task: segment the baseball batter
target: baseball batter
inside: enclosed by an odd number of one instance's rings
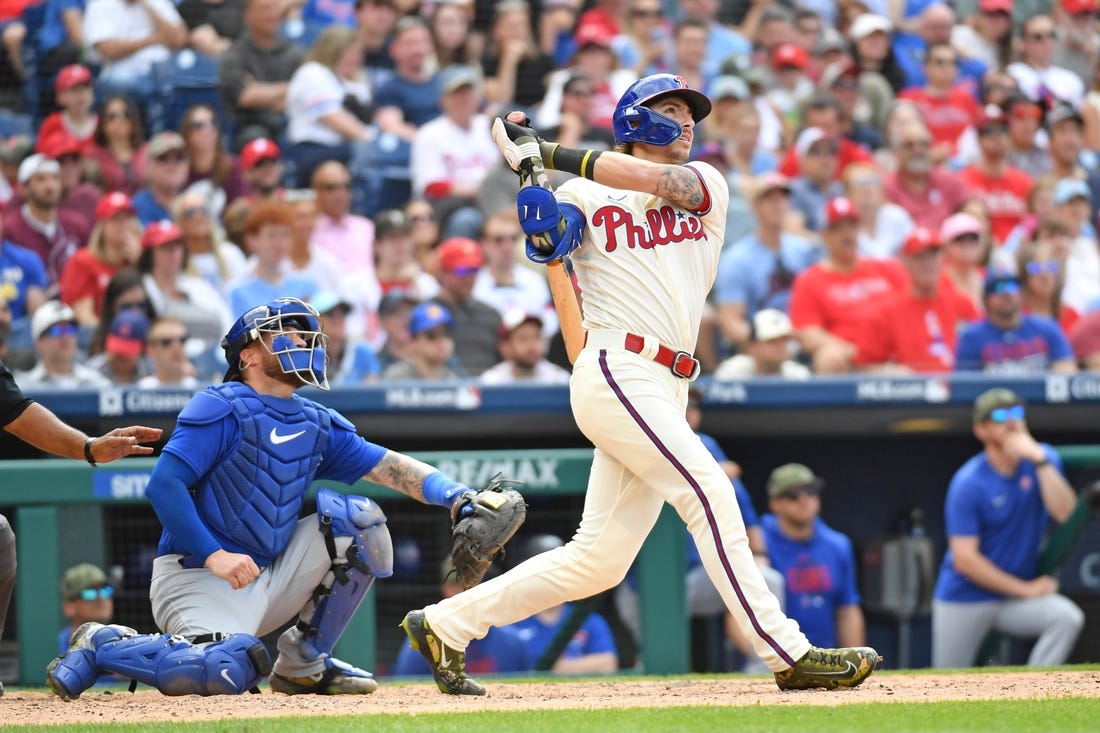
[[[749,549],[744,525],[727,477],[685,421],[689,385],[699,371],[693,352],[707,294],[715,276],[724,230],[729,191],[722,175],[708,164],[688,161],[695,125],[710,112],[711,102],[677,76],[658,74],[640,79],[623,95],[612,118],[619,153],[572,150],[537,140],[533,130],[504,122],[497,141],[513,168],[538,155],[547,167],[578,174],[555,193],[535,186],[522,188],[516,201],[530,259],[544,263],[570,255],[583,293],[586,345],[575,363],[571,381],[571,405],[578,427],[596,445],[583,516],[575,536],[565,546],[536,556],[503,575],[425,609],[408,613],[402,624],[414,645],[427,659],[441,691],[452,694],[484,695],[485,688],[465,674],[462,650],[491,627],[513,623],[550,606],[598,593],[621,582],[666,502],[673,505],[690,530],[708,574],[745,635],[773,671],[780,689],[858,685],[873,671],[880,657],[870,648],[814,649],[768,590]]]
[[[249,310],[235,322],[222,342],[229,368],[224,382],[198,393],[179,415],[177,425],[153,471],[147,494],[164,528],[154,565],[150,595],[154,617],[163,634],[140,634],[125,626],[87,623],[75,631],[68,651],[49,664],[46,677],[52,690],[65,700],[75,699],[104,673],[113,673],[154,686],[167,695],[241,694],[271,673],[271,689],[290,694],[365,694],[378,688],[371,674],[332,657],[332,650],[376,578],[392,574],[392,546],[384,514],[372,499],[319,489],[316,513],[299,520],[299,513],[315,478],[352,484],[361,478],[392,488],[423,502],[449,507],[470,491],[429,466],[359,438],[352,424],[335,411],[294,393],[303,384],[327,389],[325,337],[320,331],[316,309],[294,298],[282,298]],[[274,666],[259,638],[297,616],[298,621],[280,636]]]

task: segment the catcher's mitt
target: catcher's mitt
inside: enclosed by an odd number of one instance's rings
[[[513,488],[518,483],[493,477],[482,489],[465,493],[456,502],[452,510],[454,519],[452,530],[452,558],[458,582],[465,590],[478,584],[505,543],[514,535],[525,519],[527,506],[521,494]]]

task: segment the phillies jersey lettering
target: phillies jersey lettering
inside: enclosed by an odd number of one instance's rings
[[[625,247],[650,249],[656,246],[689,241],[705,241],[707,235],[702,223],[696,215],[666,205],[644,211],[646,226],[636,223],[633,213],[615,205],[601,207],[592,214],[592,226],[602,227],[606,240],[605,251],[612,252],[618,248],[620,231],[625,237]]]

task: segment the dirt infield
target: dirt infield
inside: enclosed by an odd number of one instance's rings
[[[235,719],[304,715],[354,715],[538,709],[660,707],[671,706],[829,705],[888,701],[917,702],[1074,697],[1100,698],[1100,670],[1050,672],[921,674],[877,674],[860,688],[833,692],[779,692],[770,679],[734,676],[690,680],[668,679],[629,679],[541,683],[488,683],[487,698],[457,698],[440,695],[432,685],[384,683],[375,694],[352,699],[317,696],[288,696],[264,690],[263,694],[236,697],[227,705],[226,698],[167,697],[145,687],[132,695],[123,688],[85,693],[81,698],[68,704],[47,693],[11,690],[0,700],[0,719],[23,724],[58,724]]]

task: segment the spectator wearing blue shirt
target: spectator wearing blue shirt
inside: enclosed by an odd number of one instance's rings
[[[985,283],[983,303],[987,314],[986,318],[970,326],[960,335],[956,350],[956,371],[981,371],[988,374],[1005,375],[1040,374],[1048,372],[1075,373],[1077,369],[1072,349],[1066,336],[1056,322],[1045,317],[1022,313],[1019,280],[1015,274],[990,273]]]
[[[515,625],[500,627],[491,627],[485,637],[472,640],[465,650],[465,663],[468,671],[474,670],[483,675],[534,671],[535,659],[527,643]],[[393,671],[394,676],[432,675],[427,663],[421,654],[411,648],[410,642],[406,638],[399,652]],[[464,590],[456,577],[452,560],[448,556],[441,566],[441,598],[449,598]],[[483,581],[499,574],[497,566],[491,565]]]
[[[172,219],[171,210],[172,203],[185,187],[189,171],[186,145],[182,137],[174,131],[165,131],[154,135],[146,147],[145,175],[147,180],[146,186],[139,190],[132,198],[133,207],[142,227],[154,222]],[[250,307],[256,302],[267,302],[263,300],[249,301]]]
[[[915,24],[916,33],[898,32],[893,39],[893,47],[896,60],[905,77],[905,88],[922,87],[926,85],[925,68],[925,58],[928,47],[934,44],[950,44],[956,21],[955,12],[947,5],[941,2],[932,2],[921,10]],[[957,80],[976,96],[987,68],[985,63],[977,58],[959,55]]]
[[[0,297],[7,302],[14,322],[29,317],[33,311],[46,300],[46,293],[49,283],[44,264],[37,254],[26,248],[3,239],[3,228],[0,224]]]
[[[327,352],[330,384],[337,386],[353,386],[378,381],[381,370],[378,358],[368,343],[349,339],[347,331],[347,321],[353,306],[345,299],[333,291],[321,291],[312,297],[311,303],[319,312],[322,330],[328,338]],[[423,660],[417,653],[416,658]]]
[[[973,432],[984,450],[967,461],[952,477],[945,503],[945,523],[948,545],[935,589],[932,614],[932,667],[970,667],[988,631],[995,630],[1011,636],[1037,639],[1027,662],[1033,666],[1063,665],[1084,625],[1084,612],[1059,592],[1056,578],[1037,574],[1038,555],[1050,518],[1063,523],[1075,509],[1076,494],[1064,477],[1059,456],[1051,446],[1037,442],[1028,431],[1024,402],[1009,389],[995,388],[982,393],[973,404]]]
[[[856,562],[851,542],[845,535],[829,527],[819,516],[821,505],[820,493],[825,483],[804,465],[790,462],[775,469],[768,480],[769,507],[772,513],[764,516],[761,522],[772,566],[784,576],[786,587],[786,613],[797,622],[812,644],[834,646],[865,645],[865,622],[856,585]]]
[[[735,345],[742,346],[749,342],[751,317],[761,308],[775,308],[787,313],[791,287],[796,275],[816,262],[821,256],[820,248],[808,240],[784,230],[790,211],[790,182],[779,173],[769,173],[757,179],[753,187],[753,206],[757,221],[757,231],[724,248],[713,287],[713,298],[718,311],[718,320],[723,336]]]
[[[615,673],[618,669],[618,656],[611,628],[603,617],[594,612],[588,614],[570,638],[564,649],[552,664],[550,671],[564,675],[577,674],[590,675]],[[562,627],[571,621],[573,605],[569,602],[548,608],[512,625],[526,643],[536,666]],[[562,547],[565,541],[555,535],[543,534],[530,536],[518,546],[514,554],[514,563],[518,565],[536,555]]]

